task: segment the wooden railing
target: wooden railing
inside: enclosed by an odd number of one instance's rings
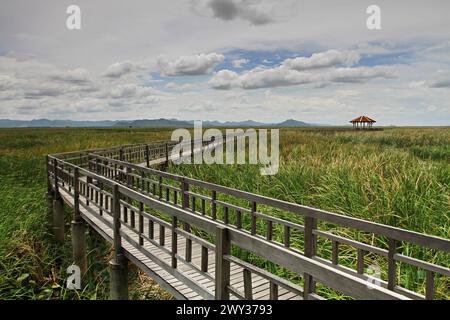
[[[142,244],[147,241],[159,247],[172,256],[171,264],[158,263],[197,290],[206,298],[228,299],[231,295],[237,298],[252,299],[252,273],[270,281],[270,298],[276,299],[280,287],[310,299],[320,299],[317,289],[317,284],[356,298],[367,299],[433,299],[435,291],[435,279],[438,274],[442,281],[449,281],[450,269],[400,252],[400,248],[409,247],[422,255],[431,254],[441,254],[448,258],[450,250],[450,240],[380,224],[283,201],[145,167],[153,159],[162,158],[169,159],[170,145],[163,143],[129,146],[107,150],[94,150],[67,154],[48,157],[47,164],[49,185],[57,191],[62,188],[76,199],[81,197],[85,200],[79,204],[88,209],[93,205],[100,210],[98,216],[116,230],[114,243],[119,243],[122,236],[152,260],[159,261],[158,257],[146,251]],[[405,288],[398,281],[398,262],[426,270],[425,295]],[[292,278],[302,278],[298,283],[287,280],[241,259],[235,253],[245,250],[297,275]],[[192,268],[215,281],[214,293],[176,271],[178,261],[190,264]],[[369,254],[377,256],[371,260],[387,263],[387,279],[376,279],[365,273],[365,257]],[[230,287],[230,262],[243,267],[243,290]],[[352,263],[340,262],[340,250],[342,246],[356,248],[356,268],[351,268]],[[201,246],[201,262],[198,266],[192,264],[192,242]],[[208,254],[211,250],[216,254],[215,274],[210,274],[208,267]],[[177,253],[177,237],[186,238],[186,248],[183,257]],[[349,233],[370,236],[371,244],[349,237]],[[171,248],[167,248],[164,242],[166,229],[171,231]],[[125,227],[136,235],[135,239],[120,229]],[[159,240],[154,239],[154,229],[159,226]],[[331,242],[331,255],[326,249]],[[147,223],[148,230],[142,230]],[[83,166],[78,162],[81,157]]]

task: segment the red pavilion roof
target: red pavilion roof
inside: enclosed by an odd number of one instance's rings
[[[360,116],[350,121],[351,123],[362,122],[375,123],[376,121],[366,116]]]

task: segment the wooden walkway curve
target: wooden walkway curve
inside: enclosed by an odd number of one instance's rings
[[[154,168],[180,159],[180,151],[172,152],[177,144],[170,142],[158,142],[149,144],[66,153],[47,156],[48,189],[56,201],[62,201],[74,209],[74,221],[85,222],[112,244],[117,254],[121,253],[132,263],[140,268],[177,299],[278,299],[283,300],[324,299],[317,290],[319,285],[358,299],[434,299],[436,281],[449,281],[450,268],[402,254],[398,249],[400,243],[409,243],[449,255],[450,240],[374,223],[257,195],[173,174]],[[404,288],[399,282],[396,265],[399,261],[426,270],[425,295]],[[373,234],[387,240],[388,246],[383,247],[344,237],[318,225],[318,221]],[[388,272],[387,279],[376,279],[365,273],[365,258],[368,253],[377,255],[386,261]],[[356,270],[339,262],[339,244],[356,248]],[[192,152],[203,152],[229,140],[223,142],[203,143],[194,148],[194,141],[189,144],[182,157],[191,157]],[[318,254],[319,237],[331,243],[331,259]],[[252,254],[270,262],[268,269],[241,258]],[[287,270],[299,281],[290,281],[267,270]],[[292,221],[279,218],[286,212],[301,217]]]

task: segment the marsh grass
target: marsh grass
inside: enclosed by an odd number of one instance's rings
[[[450,128],[415,129],[394,129],[372,132],[361,132],[284,129],[280,131],[281,163],[279,174],[272,176],[260,176],[258,166],[244,165],[194,165],[170,166],[169,171],[255,193],[420,232],[449,238],[450,222],[450,167]],[[170,138],[171,130],[155,129],[0,129],[0,299],[107,299],[109,282],[107,264],[110,257],[110,248],[95,231],[88,234],[89,270],[84,289],[78,292],[65,290],[65,268],[71,264],[70,232],[66,232],[65,246],[56,246],[47,227],[46,204],[44,195],[46,191],[44,154],[138,143]],[[137,269],[132,267],[129,296],[136,299],[166,299],[171,298]],[[235,249],[234,253],[255,264],[302,285],[302,277],[247,252]],[[402,243],[402,253],[449,267],[449,256]],[[424,293],[424,276],[419,270],[401,264],[399,268],[400,282],[407,287]],[[386,246],[386,239],[339,227],[336,233],[381,246]],[[356,250],[343,244],[340,248],[340,263],[356,267]],[[436,280],[437,298],[449,299],[449,280]],[[302,217],[263,207],[264,212],[303,224]],[[386,261],[372,255],[366,255],[366,264],[377,263],[382,267],[382,277],[386,278]],[[346,299],[344,294],[319,286],[318,291],[329,298]],[[319,254],[324,257],[331,257],[331,243],[320,239]],[[292,247],[302,249],[304,237],[299,233],[292,233]],[[66,230],[69,230],[71,213],[69,209],[66,213]],[[259,221],[257,228],[259,233],[264,234],[265,224]],[[336,227],[322,223],[319,227],[327,229]],[[282,241],[281,228],[274,237]],[[249,227],[250,220],[244,216],[244,223]],[[236,201],[223,196],[222,200]],[[249,203],[236,203],[247,207]],[[231,222],[236,217],[230,215]]]
[[[109,277],[107,270],[111,247],[95,232],[88,232],[88,263],[89,269],[83,289],[78,291],[69,291],[65,289],[67,276],[66,269],[72,262],[70,224],[72,212],[66,208],[66,240],[64,246],[56,245],[48,228],[47,206],[45,197],[46,189],[45,166],[44,155],[61,152],[137,143],[155,140],[168,139],[170,131],[165,130],[139,129],[38,129],[0,129],[0,299],[108,299]],[[145,279],[136,268],[132,268],[131,279],[131,295],[135,298],[146,298],[165,299],[171,298],[149,279]],[[137,287],[138,280],[144,284]]]
[[[450,230],[450,128],[445,128],[414,128],[366,132],[313,132],[296,129],[280,131],[280,170],[276,176],[260,176],[258,167],[253,165],[192,165],[170,166],[172,172],[287,201],[314,207],[354,217],[447,238]],[[397,267],[400,285],[423,294],[425,289],[424,271],[402,263]],[[449,267],[449,254],[439,253],[401,242],[399,250],[404,254]],[[387,239],[345,228],[341,228],[321,222],[318,227],[367,243],[387,248]],[[356,249],[341,244],[340,249],[340,263],[356,269]],[[449,278],[437,277],[436,282],[436,298],[450,299],[450,282]],[[370,254],[365,256],[365,265],[375,264],[380,266],[383,280],[387,278],[387,264],[386,259]],[[296,215],[261,206],[262,212],[302,224],[302,218]],[[318,252],[320,256],[331,259],[331,242],[319,238]],[[239,252],[243,258],[261,267],[268,268],[267,261],[248,253]],[[301,283],[300,277],[273,265],[269,265],[274,272]],[[320,286],[317,290],[329,298],[343,299],[348,297]],[[294,234],[291,239],[293,247],[303,250],[303,235]],[[222,195],[221,200],[248,207],[247,203]],[[257,226],[259,234],[264,235],[266,226],[261,220]],[[275,230],[275,238],[282,243],[282,230]],[[248,215],[244,220],[244,226],[250,223]]]

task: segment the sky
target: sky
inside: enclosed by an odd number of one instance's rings
[[[313,123],[341,125],[360,115],[366,115],[376,120],[379,125],[450,125],[450,0],[417,1],[347,0],[312,1],[292,0],[130,0],[126,1],[84,0],[42,0],[38,1],[2,0],[0,4],[0,119],[30,119],[119,120],[165,118],[232,121],[248,120],[276,122],[292,119]],[[381,30],[369,30],[366,25],[368,7],[374,4],[381,9]],[[71,4],[80,7],[81,30],[69,30],[65,23],[70,16],[66,11]]]

